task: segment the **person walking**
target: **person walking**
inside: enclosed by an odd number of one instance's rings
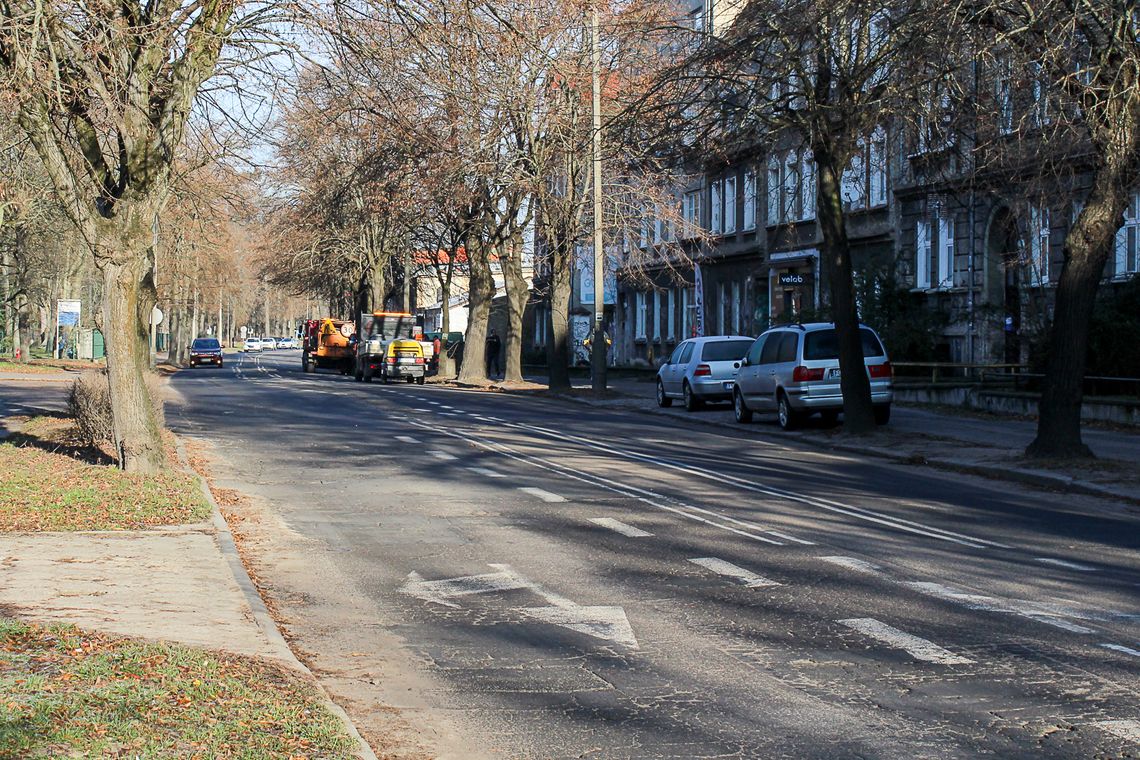
[[[500,350],[501,352],[501,341],[495,330],[491,329],[486,342],[487,364],[487,374],[489,378],[497,376],[501,371]]]

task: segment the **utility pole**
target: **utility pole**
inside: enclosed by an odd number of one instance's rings
[[[603,247],[602,168],[601,66],[601,56],[599,30],[598,0],[593,0],[591,11],[592,104],[593,129],[592,136],[593,222],[593,256],[594,312],[592,344],[592,388],[594,393],[600,395],[606,391],[606,368],[607,353],[606,338],[603,326],[605,302],[605,260]]]

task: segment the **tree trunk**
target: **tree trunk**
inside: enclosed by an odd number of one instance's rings
[[[153,272],[151,214],[139,209],[120,209],[120,215],[100,223],[106,246],[117,254],[115,258],[103,261],[105,334],[115,445],[120,467],[130,473],[153,473],[163,468],[166,462],[161,433],[161,423],[145,379],[150,372],[149,335],[150,315],[157,299]]]
[[[817,168],[817,216],[822,235],[821,255],[821,274],[828,279],[832,312],[838,341],[845,432],[863,434],[875,430],[875,424],[870,385],[863,354],[849,244],[846,231],[840,180],[843,164],[829,145],[811,145]]]
[[[1026,455],[1035,458],[1090,458],[1095,455],[1081,439],[1081,409],[1083,398],[1083,382],[1087,361],[1089,332],[1097,293],[1127,201],[1126,184],[1111,170],[1103,168],[1098,171],[1086,203],[1064,242],[1064,261],[1057,287],[1046,368],[1039,408],[1037,435],[1026,451]]]
[[[30,322],[30,303],[26,296],[22,296],[17,300],[16,311],[16,335],[14,345],[19,347],[21,362],[29,362],[30,358],[32,332]]]
[[[456,373],[455,362],[448,350],[448,336],[450,332],[450,301],[452,282],[452,275],[450,268],[454,266],[455,259],[457,254],[454,248],[450,253],[449,271],[443,279],[441,287],[442,298],[441,303],[441,354],[439,358],[437,373],[442,377],[454,377]]]
[[[504,382],[523,382],[521,359],[524,317],[529,291],[522,269],[522,244],[521,233],[514,233],[503,248],[504,255],[500,258],[505,283],[508,317],[508,327],[505,344],[505,365]]]
[[[571,356],[569,314],[573,285],[572,248],[561,239],[553,242],[551,253],[551,270],[549,288],[549,301],[547,353],[549,386],[551,390],[565,391],[571,388],[569,369]]]
[[[458,378],[462,382],[482,384],[488,382],[486,359],[486,342],[490,312],[495,292],[495,287],[489,261],[484,250],[468,246],[467,249],[470,267],[469,304],[469,319],[464,342],[464,355]]]
[[[370,288],[370,302],[372,311],[383,311],[386,307],[385,301],[386,287],[387,287],[385,273],[388,261],[387,257],[381,257],[381,260],[372,265],[369,284]]]

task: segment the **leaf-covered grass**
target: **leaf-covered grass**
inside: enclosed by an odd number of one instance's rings
[[[192,523],[209,519],[210,508],[195,479],[180,471],[169,471],[150,476],[127,474],[108,464],[90,464],[70,456],[30,445],[18,446],[7,443],[0,446],[0,532],[111,530],[139,529],[152,526]]]
[[[40,627],[0,616],[0,758],[48,757],[211,758],[352,758],[355,747],[339,720],[327,710],[310,684],[287,671],[259,660],[165,643],[148,643],[83,632],[71,626]]]
[[[59,359],[33,359],[27,362],[16,362],[9,359],[0,359],[0,372],[33,373],[54,373],[66,369],[74,369],[83,370],[103,367],[106,363],[101,360],[94,362],[79,360]]]

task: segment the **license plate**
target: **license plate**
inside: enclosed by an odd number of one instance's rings
[[[730,381],[723,382],[724,390],[728,391],[732,390],[734,382]]]
[[[414,358],[406,357],[402,357],[397,361],[401,364],[412,364],[416,363]]]
[[[830,370],[830,377],[833,379],[841,379],[841,370],[837,368]]]

